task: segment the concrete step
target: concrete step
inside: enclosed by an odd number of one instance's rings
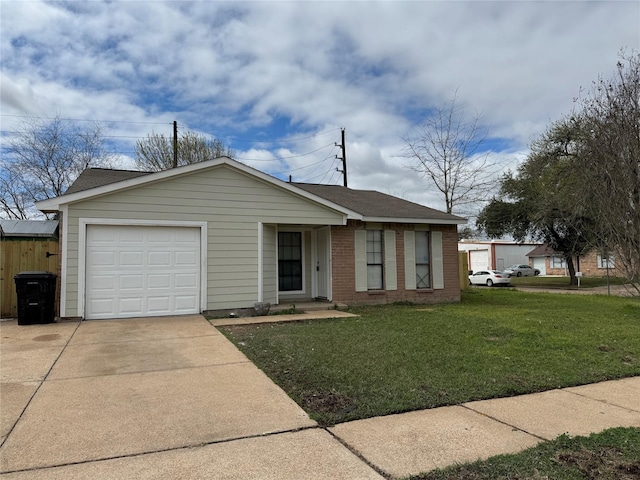
[[[347,308],[347,305],[326,301],[305,300],[307,301],[293,302],[283,302],[277,305],[271,305],[270,313],[278,312],[295,309],[295,311],[307,312],[314,311],[338,309],[343,309]]]

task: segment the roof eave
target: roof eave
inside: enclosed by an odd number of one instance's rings
[[[468,220],[463,218],[451,219],[437,219],[421,218],[399,217],[374,217],[362,216],[361,220],[366,222],[383,223],[396,223],[419,224],[428,224],[449,225],[453,224],[460,225],[468,224]]]

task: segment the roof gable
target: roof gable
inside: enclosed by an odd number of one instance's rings
[[[345,215],[347,219],[376,222],[462,224],[466,223],[466,219],[372,190],[355,190],[335,185],[323,185],[285,182],[226,157],[158,172],[148,172],[101,169],[88,169],[83,172],[62,196],[39,202],[35,206],[45,212],[58,211],[61,206],[149,184],[182,175],[188,175],[208,169],[225,166],[238,170],[280,188],[317,203]]]
[[[150,184],[185,175],[189,175],[220,167],[227,167],[236,170],[294,194],[312,201],[332,210],[337,211],[350,218],[354,215],[359,219],[359,214],[351,211],[340,205],[297,188],[290,184],[231,159],[227,157],[221,157],[216,159],[157,172],[144,172],[121,170],[97,169],[89,169],[84,171],[69,188],[64,195],[35,203],[37,208],[45,212],[54,212],[59,210],[62,206]]]

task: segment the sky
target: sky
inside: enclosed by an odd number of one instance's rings
[[[348,183],[351,188],[376,190],[442,210],[445,206],[443,196],[412,168],[413,162],[404,156],[407,138],[438,108],[448,105],[454,97],[469,119],[479,115],[489,134],[484,153],[500,163],[502,171],[515,168],[527,155],[529,144],[552,122],[571,112],[575,101],[599,76],[612,77],[621,49],[640,51],[640,1],[608,1],[212,1],[62,1],[0,0],[0,129],[4,141],[24,117],[59,118],[101,122],[119,167],[133,169],[134,143],[153,132],[172,136],[172,122],[177,120],[180,131],[190,130],[221,140],[233,149],[237,160],[279,178],[312,183],[341,184],[341,128],[345,128]]]

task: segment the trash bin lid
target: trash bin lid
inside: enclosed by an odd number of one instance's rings
[[[48,279],[55,278],[58,276],[53,273],[45,271],[27,271],[25,272],[21,272],[15,275],[13,279]]]

